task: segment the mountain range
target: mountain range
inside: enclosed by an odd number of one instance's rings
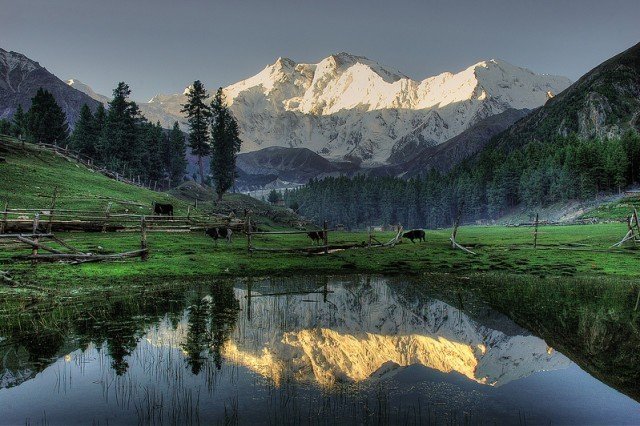
[[[576,132],[583,137],[615,135],[628,126],[638,127],[640,106],[639,49],[637,45],[593,69],[572,86],[567,78],[534,73],[499,60],[481,61],[455,74],[448,72],[419,81],[364,57],[342,53],[330,56],[315,64],[298,63],[281,57],[254,76],[224,88],[227,101],[240,125],[243,147],[238,162],[239,173],[246,182],[263,182],[276,179],[304,184],[309,178],[340,174],[368,173],[405,177],[418,176],[433,168],[443,172],[491,144],[517,146],[533,139],[541,139]],[[83,103],[93,107],[110,100],[76,78],[64,82],[24,55],[0,49],[0,118],[11,117],[18,103],[26,109],[37,88],[44,87],[53,93],[73,126]],[[139,106],[145,117],[168,128],[175,120],[185,125],[180,109],[189,87],[183,93],[157,96]]]
[[[479,150],[487,140],[570,85],[569,80],[563,77],[540,75],[499,60],[482,61],[458,73],[445,73],[419,81],[364,57],[341,53],[326,58],[315,64],[298,63],[286,58],[280,58],[254,76],[223,88],[232,112],[239,122],[243,141],[243,154],[239,160],[240,188],[275,179],[304,184],[310,177],[361,172],[413,176],[429,169],[429,161],[442,171]],[[182,94],[157,95],[139,107],[148,119],[169,128],[176,120],[186,129],[180,106],[186,101],[187,86]],[[95,93],[88,85],[72,78],[67,84],[101,102],[108,102],[108,97]],[[468,137],[475,141],[467,143]]]
[[[568,87],[571,82],[566,78],[535,73],[499,60],[481,61],[456,74],[448,72],[419,81],[411,79],[400,72],[363,57],[340,53],[326,58],[315,64],[298,63],[286,58],[280,58],[254,76],[224,88],[227,101],[240,124],[244,153],[272,146],[307,148],[331,160],[350,161],[368,166],[396,162],[417,148],[435,146],[448,140],[485,118],[512,109],[531,109],[541,106],[551,97]],[[188,86],[182,94],[158,95],[140,107],[144,114],[151,120],[167,126],[175,121],[185,121],[180,112]]]

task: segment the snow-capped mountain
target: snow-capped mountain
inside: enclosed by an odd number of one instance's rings
[[[18,52],[7,51],[0,48],[0,118],[9,118],[13,116],[19,104],[27,111],[31,105],[31,99],[36,93],[39,88],[44,88],[52,94],[65,113],[69,124],[73,126],[79,115],[80,110],[84,104],[88,104],[91,108],[97,107],[98,103],[85,94],[70,87],[35,61]]]
[[[107,96],[100,94],[96,93],[91,87],[85,84],[77,79],[74,78],[67,80],[67,84],[75,89],[80,91],[84,93],[93,99],[106,105],[110,100]]]
[[[457,135],[482,119],[509,109],[532,109],[543,105],[549,97],[562,91],[571,83],[564,77],[536,74],[529,70],[498,60],[481,61],[456,74],[448,72],[420,81],[412,79],[399,72],[363,57],[340,53],[326,58],[316,64],[297,63],[289,59],[280,58],[256,75],[224,88],[229,105],[240,124],[245,152],[272,146],[306,147],[328,158],[358,160],[366,164],[385,163],[391,155],[402,157],[402,151],[439,144]],[[184,119],[179,111],[186,97],[183,93],[174,95],[157,95],[141,107],[143,112],[150,111],[152,120],[160,119],[162,124]]]

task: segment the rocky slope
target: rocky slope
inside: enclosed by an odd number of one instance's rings
[[[110,101],[110,98],[104,95],[96,93],[91,87],[77,79],[73,78],[66,81],[69,86],[79,91],[84,93],[93,99],[105,105]]]
[[[534,140],[544,141],[552,140],[557,135],[565,136],[575,131],[580,138],[603,137],[613,137],[630,128],[640,129],[640,43],[601,64],[587,73],[566,90],[526,117],[512,126],[492,143],[491,147],[501,146],[508,149],[522,145]]]
[[[98,102],[86,94],[71,87],[48,71],[38,63],[17,52],[9,52],[0,48],[0,118],[11,118],[19,104],[27,111],[31,104],[31,99],[41,87],[52,93],[58,103],[65,113],[72,128],[79,116],[80,110],[84,104],[88,104],[91,108],[97,107]]]
[[[332,162],[306,148],[269,147],[256,151],[239,154],[237,161],[237,169],[247,178],[251,176],[253,180],[258,176],[273,176],[285,181],[295,183],[305,183],[312,178],[353,172],[358,169],[358,165],[347,162]],[[239,183],[242,184],[242,178]]]
[[[520,110],[509,109],[501,113],[487,117],[456,136],[441,144],[416,150],[404,161],[396,164],[377,167],[367,171],[370,174],[410,178],[423,175],[434,169],[440,172],[446,172],[456,165],[483,149],[493,137],[502,132],[527,115],[531,111],[524,109]]]

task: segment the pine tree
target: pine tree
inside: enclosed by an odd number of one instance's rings
[[[140,147],[141,151],[141,173],[145,180],[149,182],[149,186],[157,185],[157,181],[162,180],[165,176],[165,170],[163,162],[163,137],[162,128],[159,122],[157,124],[145,123],[141,125],[142,134]]]
[[[241,141],[239,137],[239,128],[237,122],[225,104],[224,96],[221,88],[219,88],[211,104],[212,118],[212,148],[211,169],[215,186],[215,190],[218,197],[218,201],[222,200],[223,194],[233,186],[236,175],[236,158],[241,146]]]
[[[167,139],[166,162],[168,174],[170,181],[170,186],[172,182],[176,186],[180,184],[184,177],[187,165],[186,154],[186,147],[184,135],[180,129],[178,122],[175,122],[172,129],[169,133]]]
[[[0,134],[5,135],[11,135],[11,129],[12,127],[11,122],[5,119],[0,119]]]
[[[26,119],[26,115],[21,104],[18,104],[16,111],[13,117],[12,128],[12,132],[13,136],[18,137],[16,138],[23,139],[26,135],[26,125],[27,127]]]
[[[98,135],[95,128],[94,117],[88,105],[84,104],[80,112],[80,116],[75,128],[70,139],[70,144],[73,149],[91,158],[95,159],[97,154],[96,145]]]
[[[27,132],[32,141],[53,144],[57,144],[63,142],[67,139],[69,133],[65,115],[63,111],[56,102],[52,94],[46,90],[40,88],[32,99],[31,107],[28,112],[26,121],[27,125]]]
[[[140,167],[139,160],[141,156],[138,145],[140,135],[137,128],[138,120],[138,110],[136,104],[128,100],[130,90],[127,84],[121,81],[113,92],[113,98],[109,104],[109,108],[105,120],[104,128],[101,133],[100,148],[104,157],[103,161],[109,167],[134,177],[140,173]]]
[[[211,117],[211,110],[205,103],[207,96],[206,90],[200,81],[196,79],[187,93],[187,101],[183,106],[181,112],[186,113],[189,125],[189,145],[193,154],[197,156],[200,175],[201,183],[205,183],[204,164],[203,157],[209,155],[211,151],[208,127],[209,121]]]
[[[105,157],[101,140],[103,135],[104,130],[106,121],[106,110],[103,104],[99,104],[95,112],[93,122],[93,132],[96,138],[94,145],[95,152],[95,156],[94,160],[99,163],[102,163]]]
[[[274,189],[272,189],[268,195],[267,200],[269,203],[274,204],[278,202],[280,198],[280,196],[278,192]]]

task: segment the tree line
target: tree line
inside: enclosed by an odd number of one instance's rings
[[[82,108],[74,130],[70,135],[66,116],[49,91],[39,88],[27,113],[19,104],[12,121],[0,120],[0,133],[11,135],[33,142],[64,145],[92,159],[96,165],[105,167],[144,184],[168,188],[176,186],[184,180],[187,164],[185,139],[176,121],[170,131],[166,132],[159,124],[150,123],[140,111],[137,104],[129,99],[131,92],[127,84],[121,81],[114,90],[112,99],[105,108],[101,103],[94,112],[86,104]],[[241,146],[238,124],[226,104],[222,89],[218,89],[210,104],[205,103],[208,95],[204,85],[196,80],[187,92],[187,100],[181,111],[186,114],[189,126],[189,147],[198,160],[198,170],[201,183],[214,185],[218,199],[233,186],[236,176],[236,158]],[[211,155],[211,166],[208,174],[204,169],[204,159]]]
[[[178,185],[184,180],[187,165],[185,137],[176,122],[171,130],[167,132],[158,124],[150,123],[141,113],[136,103],[128,99],[131,93],[128,84],[120,82],[114,90],[112,99],[106,109],[101,103],[93,113],[87,104],[82,107],[74,131],[70,134],[66,115],[56,102],[52,94],[41,87],[31,102],[31,106],[26,113],[19,104],[11,122],[5,120],[0,123],[0,132],[18,137],[29,142],[54,144],[64,146],[92,159],[95,165],[104,167],[147,185],[167,188]]]
[[[535,141],[518,148],[490,147],[446,173],[433,170],[426,172],[422,177],[405,180],[399,178],[361,175],[353,177],[331,177],[320,180],[311,180],[307,186],[284,193],[285,203],[302,214],[317,221],[327,220],[354,228],[380,224],[400,224],[413,228],[434,228],[450,226],[459,212],[465,222],[498,218],[521,206],[532,210],[559,202],[591,199],[600,194],[608,194],[621,191],[626,187],[640,182],[640,136],[635,130],[629,130],[617,139],[581,139],[574,134],[543,142]]]

